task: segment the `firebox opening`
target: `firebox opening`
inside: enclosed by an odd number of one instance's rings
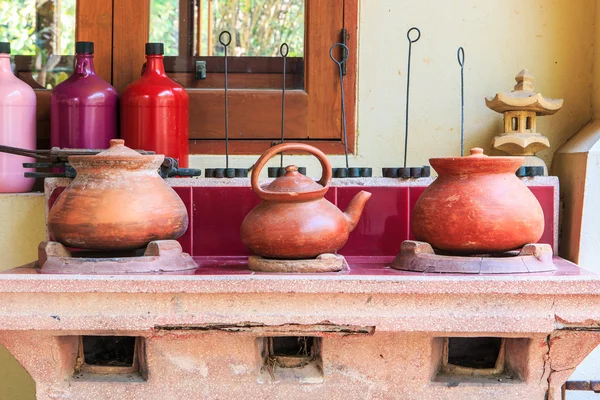
[[[127,382],[136,381],[143,381],[147,379],[147,368],[145,362],[145,341],[144,337],[126,336],[90,336],[79,336],[79,349],[75,363],[73,379],[78,380],[100,380],[107,379]]]
[[[493,337],[457,338],[448,338],[448,364],[467,368],[480,369],[491,369],[496,367],[502,343],[502,338]]]
[[[84,362],[88,365],[126,367],[132,367],[134,362],[135,344],[136,338],[125,336],[83,336],[82,339],[83,344]]]
[[[262,364],[260,369],[259,382],[295,381],[302,383],[323,383],[323,374],[321,354],[321,338],[308,336],[278,336],[276,337],[267,337],[262,339],[261,354]]]

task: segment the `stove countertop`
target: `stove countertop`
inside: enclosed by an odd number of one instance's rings
[[[350,268],[349,272],[292,274],[254,272],[248,269],[246,257],[193,257],[199,268],[189,274],[119,275],[62,275],[40,274],[33,263],[0,273],[0,293],[37,292],[54,293],[58,292],[75,293],[93,291],[97,292],[134,293],[251,293],[265,292],[282,293],[412,293],[435,294],[444,293],[467,294],[481,293],[516,294],[600,294],[600,275],[583,269],[572,263],[559,257],[553,257],[557,270],[552,272],[512,274],[450,274],[407,272],[389,268],[394,257],[347,257]]]

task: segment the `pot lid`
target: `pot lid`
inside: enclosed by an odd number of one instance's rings
[[[150,166],[158,168],[164,159],[164,155],[146,154],[142,154],[126,146],[124,140],[120,139],[111,139],[109,148],[95,155],[75,155],[68,158],[69,161],[75,168],[87,165],[97,165],[101,163],[108,166],[111,162],[126,162],[130,167],[135,166],[142,168]]]
[[[286,173],[282,176],[276,179],[264,188],[264,190],[277,193],[288,192],[294,192],[298,193],[311,192],[322,190],[324,187],[316,182],[312,179],[298,172],[298,167],[295,165],[286,166]]]
[[[484,154],[482,148],[471,148],[469,156],[461,157],[454,157],[434,158],[430,159],[430,163],[439,175],[452,174],[482,174],[505,173],[515,173],[519,167],[521,167],[524,161],[524,157],[506,156],[489,156]]]

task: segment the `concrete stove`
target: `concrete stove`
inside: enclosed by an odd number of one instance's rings
[[[234,240],[219,248],[218,239],[230,232],[253,198],[244,196],[249,187],[178,187],[193,215],[189,235],[179,240],[185,252],[189,252],[198,266],[192,275],[68,275],[40,274],[35,262],[0,274],[0,340],[35,379],[37,399],[139,399],[298,398],[499,399],[561,399],[561,387],[578,363],[600,342],[600,277],[554,256],[555,271],[524,274],[484,275],[435,274],[399,271],[389,267],[408,233],[409,207],[427,180],[405,184],[389,178],[381,186],[369,188],[374,194],[354,238],[341,252],[349,263],[350,271],[318,274],[279,274],[252,272],[247,268],[247,256]],[[532,183],[551,222],[542,241],[555,247],[557,198],[556,181],[534,177]],[[210,223],[227,190],[236,192],[238,207],[221,219],[218,231]],[[342,203],[361,187],[339,185],[333,193],[333,201]],[[49,182],[47,197],[52,198],[56,182]],[[403,237],[390,237],[389,232],[406,232]],[[213,241],[203,240],[212,229]]]

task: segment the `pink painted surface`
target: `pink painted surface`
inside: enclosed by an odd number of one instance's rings
[[[243,220],[250,210],[260,203],[260,198],[248,187],[194,187],[192,191],[193,195],[193,206],[192,217],[194,221],[193,228],[193,256],[213,256],[218,255],[237,256],[250,254],[241,241],[240,234],[240,227]]]
[[[173,187],[173,190],[179,195],[183,202],[186,208],[188,216],[188,228],[184,235],[179,238],[178,241],[182,247],[184,253],[192,254],[193,244],[193,218],[189,217],[192,215],[192,187]]]
[[[32,88],[13,74],[10,62],[10,54],[0,53],[0,145],[22,148],[32,150],[36,150],[36,97]],[[14,193],[31,191],[36,179],[23,177],[25,172],[34,170],[23,168],[23,163],[34,162],[33,158],[23,157],[4,153],[0,153],[0,193]]]
[[[352,256],[363,255],[375,256],[396,255],[399,251],[401,242],[408,238],[408,187],[338,187],[338,208],[345,210],[353,196],[363,189],[373,194],[367,203],[360,221],[355,230],[351,232],[347,244],[338,252],[344,255]]]

